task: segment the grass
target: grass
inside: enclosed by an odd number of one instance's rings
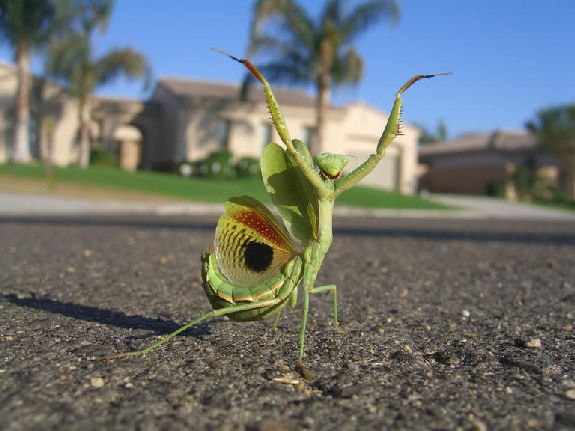
[[[536,200],[532,202],[534,203],[534,204],[550,208],[565,210],[571,211],[575,212],[575,202],[571,201],[550,201],[540,200]]]
[[[62,183],[102,188],[110,190],[122,190],[142,193],[144,196],[149,195],[151,200],[154,196],[160,196],[183,200],[219,203],[224,202],[231,196],[248,195],[269,204],[270,200],[260,178],[242,179],[210,179],[184,178],[168,174],[148,172],[129,173],[118,169],[92,167],[87,169],[71,166],[64,168],[54,168],[54,177],[57,184]],[[419,197],[368,187],[357,186],[338,197],[338,204],[368,208],[403,209],[445,209],[449,207]],[[0,168],[0,176],[6,177],[31,179],[40,182],[45,181],[46,173],[44,166],[39,164],[33,165],[3,164]]]
[[[404,209],[450,209],[448,206],[425,199],[418,196],[403,194],[399,192],[383,190],[371,187],[363,186],[357,186],[345,192],[337,198],[337,204],[367,208]]]

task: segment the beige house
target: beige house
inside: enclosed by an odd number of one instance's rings
[[[166,170],[182,163],[200,160],[215,150],[230,150],[236,157],[247,156],[259,157],[265,144],[280,141],[272,125],[261,86],[253,85],[244,101],[239,99],[239,85],[171,78],[163,78],[158,81],[149,101],[99,97],[94,100],[91,132],[93,146],[110,149],[118,154],[123,168],[131,171],[137,168]],[[39,160],[52,156],[54,163],[62,166],[75,163],[78,157],[77,138],[78,123],[76,102],[58,85],[36,78],[34,82],[40,90],[32,102],[31,145],[33,157]],[[374,150],[387,121],[387,114],[364,103],[357,102],[341,107],[329,106],[327,114],[325,151],[350,155],[350,169],[361,163]],[[416,186],[417,145],[420,132],[417,128],[403,124],[403,134],[392,143],[380,165],[365,179],[364,184],[412,193]],[[309,142],[315,122],[315,101],[307,92],[277,87],[274,91],[293,138]],[[14,66],[0,64],[0,117],[0,163],[9,161],[13,144],[12,130],[16,85]]]
[[[419,147],[419,188],[434,192],[468,194],[487,194],[490,188],[499,185],[503,187],[506,198],[515,200],[516,196],[513,181],[513,176],[519,166],[530,166],[536,168],[540,175],[556,182],[559,172],[557,159],[538,150],[536,137],[525,132],[500,130],[495,132],[464,135],[455,140]]]

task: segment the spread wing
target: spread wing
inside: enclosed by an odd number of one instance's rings
[[[217,263],[221,273],[231,282],[241,287],[250,287],[263,283],[276,275],[286,263],[299,253],[297,248],[285,230],[269,210],[257,200],[248,196],[242,196],[229,199],[224,206],[225,212],[220,218],[216,229],[214,246]]]

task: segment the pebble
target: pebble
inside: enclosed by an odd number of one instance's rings
[[[528,339],[525,343],[525,347],[534,348],[541,348],[541,340],[538,338],[531,338],[533,339]]]
[[[257,431],[287,431],[291,429],[291,423],[286,419],[264,419],[254,424],[256,425],[252,428]]]
[[[575,389],[571,389],[567,391],[566,392],[565,394],[567,398],[571,400],[575,400]]]
[[[102,388],[104,385],[104,379],[100,377],[90,378],[90,383],[93,388]]]
[[[289,385],[297,385],[299,382],[299,380],[291,378],[285,377],[277,377],[272,379],[274,380],[273,381],[277,383]]]
[[[465,319],[466,318],[470,317],[470,312],[468,310],[464,309],[463,311],[462,309],[462,315]]]
[[[487,431],[487,427],[485,423],[481,421],[477,420],[473,421],[473,428],[471,428],[475,431]]]

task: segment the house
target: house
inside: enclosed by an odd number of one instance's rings
[[[470,194],[488,194],[495,187],[502,187],[506,198],[513,199],[517,198],[514,183],[514,174],[520,166],[527,166],[535,168],[539,174],[553,181],[557,180],[559,169],[558,161],[554,157],[542,152],[538,148],[536,137],[528,133],[520,131],[499,130],[495,132],[468,134],[451,141],[426,145],[419,148],[419,188],[432,192]]]
[[[244,99],[240,100],[240,86],[236,84],[165,77],[159,79],[149,100],[95,97],[93,103],[91,134],[93,146],[110,149],[118,154],[122,168],[129,170],[142,169],[166,170],[183,163],[201,160],[215,150],[230,150],[236,157],[249,156],[259,157],[265,144],[281,141],[273,128],[261,85],[252,85]],[[37,77],[33,80],[41,90],[31,103],[32,115],[30,141],[33,157],[40,160],[51,156],[55,164],[64,166],[75,163],[78,157],[78,118],[76,101],[56,84]],[[326,113],[325,147],[321,150],[350,156],[349,170],[360,164],[374,151],[388,118],[387,114],[362,102],[355,102],[341,107],[329,106]],[[417,145],[420,130],[404,123],[401,134],[390,146],[380,165],[364,180],[363,184],[392,189],[407,193],[414,192],[416,185]],[[312,136],[315,122],[315,99],[304,91],[274,87],[274,92],[293,138],[309,143]],[[0,63],[0,74],[9,77],[0,81],[0,163],[9,161],[13,142],[14,97],[16,89],[15,70],[13,66]],[[47,118],[52,118],[53,127],[48,127]]]

